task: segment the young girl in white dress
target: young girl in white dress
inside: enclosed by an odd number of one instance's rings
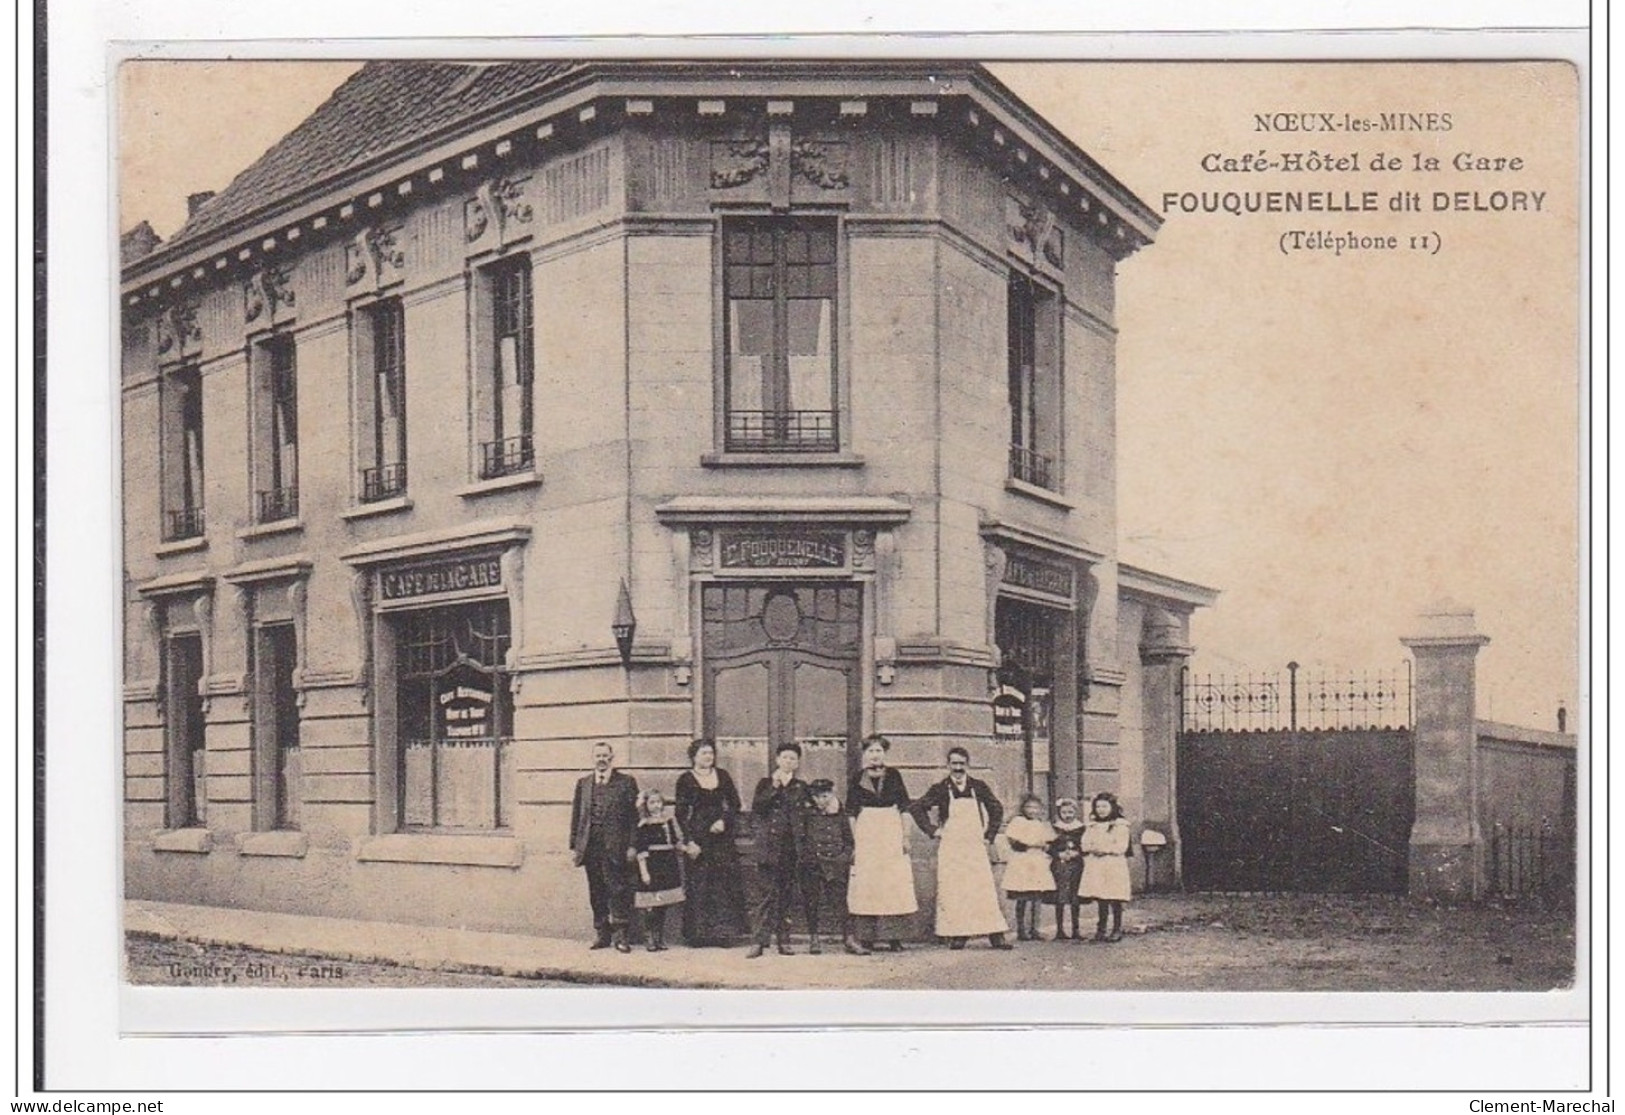
[[[1084,858],[1084,869],[1079,893],[1082,899],[1097,901],[1098,911],[1096,941],[1116,942],[1122,939],[1122,911],[1130,896],[1130,878],[1127,860],[1130,844],[1129,826],[1114,795],[1103,792],[1093,797],[1089,822],[1084,831],[1081,848]],[[1111,930],[1107,931],[1108,915],[1111,920]]]
[[[1057,834],[1044,817],[1044,804],[1036,795],[1029,793],[1021,799],[1019,815],[1007,824],[1005,836],[1012,853],[1004,872],[1003,885],[1006,895],[1016,902],[1017,940],[1036,941],[1041,939],[1038,930],[1038,916],[1043,906],[1053,900],[1055,885],[1047,849]]]

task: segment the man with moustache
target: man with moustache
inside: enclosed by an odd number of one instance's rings
[[[580,779],[575,788],[572,810],[570,847],[575,865],[585,869],[595,932],[594,950],[612,946],[623,954],[631,951],[627,935],[632,903],[632,890],[628,867],[633,831],[637,822],[638,786],[635,779],[615,769],[613,745],[601,740],[592,749],[593,772]]]

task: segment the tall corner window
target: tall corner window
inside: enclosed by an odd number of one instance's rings
[[[725,365],[725,450],[732,452],[835,452],[841,445],[835,337],[837,293],[837,226],[834,218],[754,217],[724,220],[723,230]]]
[[[534,351],[531,264],[527,253],[482,268],[476,275],[477,320],[475,393],[480,432],[478,468],[479,478],[488,479],[524,472],[534,467]]]
[[[299,514],[297,389],[295,342],[290,335],[276,335],[256,345],[253,355],[254,396],[252,411],[254,430],[253,453],[256,521],[263,524],[295,519]]]
[[[204,534],[204,481],[202,379],[197,365],[184,365],[166,371],[161,382],[161,453],[163,476],[163,511],[162,536],[165,541],[177,541],[200,537]]]
[[[399,298],[389,298],[367,306],[358,312],[356,340],[357,344],[360,483],[361,502],[377,502],[405,494],[407,481],[406,359],[403,305]]]
[[[1054,491],[1061,490],[1061,418],[1062,410],[1059,307],[1056,292],[1019,273],[1010,276],[1008,288],[1009,401],[1011,416],[1009,475],[1016,480]]]

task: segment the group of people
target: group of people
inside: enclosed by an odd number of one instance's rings
[[[595,935],[592,947],[629,952],[633,912],[639,913],[648,950],[665,950],[667,910],[681,904],[683,941],[692,947],[723,946],[750,936],[749,958],[760,958],[771,945],[781,954],[793,954],[788,928],[798,895],[814,955],[823,951],[826,912],[835,915],[841,948],[855,956],[903,948],[896,920],[918,912],[904,815],[937,843],[935,933],[955,950],[982,936],[996,949],[1013,949],[994,877],[993,860],[1005,858],[1004,892],[1016,902],[1017,940],[1039,940],[1038,915],[1045,904],[1055,910],[1055,939],[1080,939],[1079,918],[1082,902],[1098,903],[1097,941],[1121,940],[1123,907],[1129,898],[1130,827],[1111,793],[1095,794],[1085,819],[1072,799],[1057,801],[1053,823],[1045,818],[1042,800],[1029,793],[1006,828],[1003,806],[986,782],[969,775],[969,750],[955,746],[947,754],[948,775],[912,800],[900,772],[886,763],[891,742],[879,734],[864,740],[861,769],[851,780],[844,805],[830,779],[800,779],[801,748],[791,741],[780,746],[752,798],[761,886],[747,920],[738,838],[743,801],[710,740],[698,739],[689,746],[690,769],[678,777],[672,802],[657,788],[640,793],[635,779],[616,769],[614,748],[606,741],[593,746],[593,771],[578,782],[573,802],[570,847],[575,863],[586,871]]]

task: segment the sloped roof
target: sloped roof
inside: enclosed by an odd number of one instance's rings
[[[524,61],[496,63],[392,60],[369,62],[347,80],[305,120],[193,213],[167,246],[198,240],[225,226],[440,129],[453,126],[556,79],[580,64],[562,61]]]

